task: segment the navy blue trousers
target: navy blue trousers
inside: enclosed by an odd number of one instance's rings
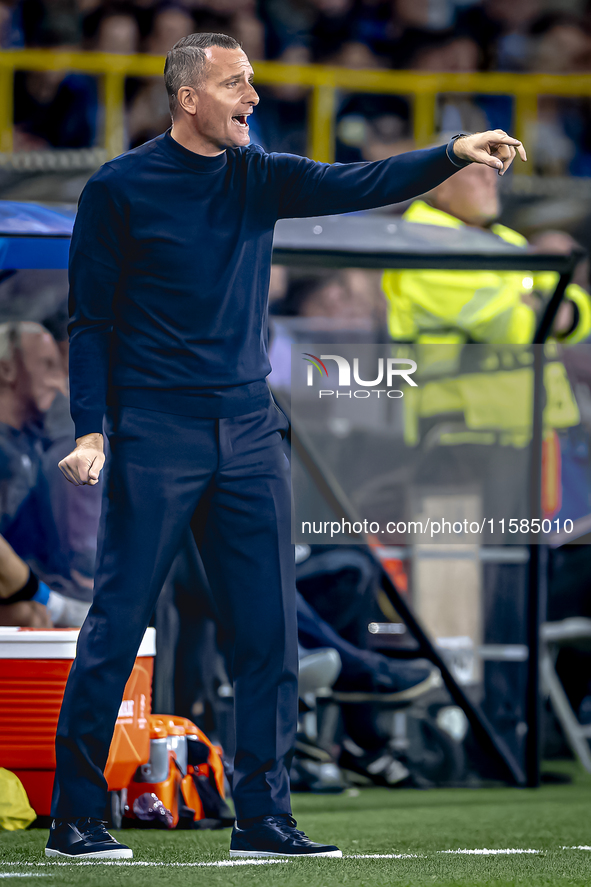
[[[219,613],[232,640],[232,660],[229,665],[234,685],[237,746],[233,782],[233,795],[238,819],[290,812],[288,765],[297,722],[297,635],[294,558],[290,530],[289,466],[281,445],[288,421],[271,400],[269,407],[239,417],[216,419],[187,417],[124,406],[114,409],[108,418],[110,453],[107,463],[93,603],[80,633],[76,657],[67,683],[56,735],[57,766],[51,815],[61,818],[102,817],[108,792],[103,773],[124,688],[158,596],[188,525],[193,529]]]

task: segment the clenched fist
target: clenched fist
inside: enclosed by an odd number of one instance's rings
[[[511,164],[517,152],[523,162],[527,161],[525,149],[520,141],[511,137],[504,131],[498,129],[493,131],[488,131],[458,138],[453,145],[453,153],[460,159],[484,164],[498,170],[499,175],[503,175]]]
[[[59,462],[59,467],[66,479],[75,485],[93,485],[97,483],[105,460],[103,444],[103,435],[99,433],[91,433],[76,439],[77,446],[69,455]]]

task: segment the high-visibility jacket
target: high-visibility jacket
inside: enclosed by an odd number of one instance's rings
[[[522,297],[533,290],[552,292],[559,278],[556,272],[529,273],[508,271],[414,270],[385,270],[382,283],[388,306],[388,324],[390,335],[396,341],[432,343],[456,343],[469,342],[524,344],[532,342],[536,319],[534,309],[522,302]],[[565,295],[578,308],[576,327],[567,335],[558,339],[563,343],[572,344],[584,340],[591,334],[591,301],[588,294],[576,284],[569,284]],[[417,199],[402,217],[407,221],[462,229],[466,225],[456,218]],[[504,241],[524,247],[527,242],[522,235],[500,224],[494,224],[490,230]]]
[[[462,346],[467,343],[526,345],[532,342],[536,321],[535,311],[521,299],[534,290],[551,293],[559,278],[555,272],[531,273],[507,271],[422,270],[385,270],[382,282],[388,308],[388,325],[391,338],[401,343],[416,343],[419,349],[419,368],[422,372],[421,386],[405,391],[405,441],[410,446],[418,444],[422,437],[421,427],[430,428],[438,416],[462,415],[465,428],[442,432],[438,442],[443,445],[458,445],[463,443],[498,444],[519,447],[527,445],[531,437],[533,382],[529,349],[485,349],[467,359]],[[556,357],[556,339],[546,345],[544,428],[545,445],[548,450],[557,446],[556,431],[579,424],[580,414],[563,365]],[[564,344],[575,344],[591,335],[591,298],[580,286],[570,284],[565,294],[577,307],[575,328],[558,340]],[[461,228],[466,226],[458,219],[417,199],[403,216],[407,221]],[[527,241],[518,233],[500,224],[494,224],[491,231],[508,243],[525,246]],[[545,488],[555,483],[546,471]],[[404,344],[397,349],[403,357]]]

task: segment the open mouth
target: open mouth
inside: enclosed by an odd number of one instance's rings
[[[247,119],[249,115],[245,114],[240,115],[235,115],[232,117],[232,121],[243,128],[248,128],[248,121]]]

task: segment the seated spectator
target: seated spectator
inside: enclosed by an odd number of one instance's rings
[[[290,45],[300,45],[310,49],[309,32],[314,20],[314,11],[312,7],[300,3],[296,0],[268,0],[260,6],[259,14],[263,23],[265,32],[265,56],[276,60]]]
[[[542,12],[542,3],[538,0],[486,0],[481,4],[469,6],[460,13],[457,24],[461,30],[471,35],[479,45],[484,56],[486,69],[509,71],[520,71],[525,69],[530,52],[532,43],[530,28]]]
[[[289,281],[288,274],[288,270],[286,266],[278,265],[272,265],[271,272],[269,290],[269,305],[280,301],[285,297],[287,290]]]
[[[119,54],[134,54],[139,51],[140,41],[140,33],[138,21],[133,5],[125,3],[118,3],[114,5],[102,5],[86,16],[83,22],[83,32],[86,46],[89,50]]]
[[[296,316],[304,318],[325,318],[338,319],[341,326],[363,326],[381,322],[383,314],[383,299],[376,284],[375,275],[356,269],[348,269],[342,272],[326,272],[294,279],[291,283],[283,300],[274,304],[273,313],[285,316]]]
[[[111,5],[99,6],[84,18],[82,26],[85,47],[91,51],[130,55],[139,53],[140,35],[138,20],[133,5],[122,2]],[[91,105],[95,131],[100,132],[103,126],[103,107],[100,97],[100,80],[90,75],[80,75],[85,77]],[[132,101],[137,92],[141,82],[136,78],[125,78],[125,99],[127,106]]]
[[[409,67],[424,71],[457,72],[470,72],[479,70],[481,66],[481,54],[477,43],[471,37],[452,31],[434,35],[428,40],[418,46],[409,60]]]
[[[310,30],[310,47],[315,61],[325,63],[341,51],[342,47],[353,39],[354,10],[355,6],[354,0],[311,0],[310,4],[315,16],[315,20]]]
[[[530,246],[537,252],[549,254],[570,254],[576,249],[581,249],[581,245],[569,234],[564,231],[547,229],[538,232],[529,238]],[[589,258],[586,256],[578,262],[573,274],[572,283],[585,290],[590,291],[591,277]]]
[[[426,40],[419,39],[417,47],[409,57],[407,67],[422,71],[459,72],[471,72],[479,70],[482,66],[482,54],[476,41],[468,36],[449,31],[432,35]],[[479,101],[479,97],[459,94],[447,94],[440,97],[438,113],[438,127],[440,132],[483,131],[493,127]],[[490,103],[485,97],[485,105]]]
[[[382,159],[413,148],[414,144],[409,136],[410,110],[408,100],[400,96],[363,94],[343,95],[337,112],[336,133],[336,159],[340,162],[353,162]],[[365,43],[353,39],[342,44],[334,54],[325,58],[326,63],[351,69],[385,69],[389,61],[379,56]]]
[[[85,148],[93,145],[96,137],[96,90],[91,79],[84,75],[57,70],[53,71],[17,71],[15,77],[14,102],[14,119],[15,123],[14,144],[15,150],[37,150],[49,148]],[[38,45],[47,49],[60,50],[73,49],[72,44],[65,44],[61,36],[55,33],[45,32],[40,36]]]
[[[289,282],[283,281],[284,293],[283,298],[275,298],[270,305],[270,312],[273,318],[269,355],[273,370],[268,378],[272,387],[289,390],[291,377],[291,347],[294,342],[294,333],[289,324],[289,318],[302,318],[307,320],[306,326],[316,331],[324,330],[333,336],[336,330],[375,336],[375,331],[385,327],[386,315],[386,305],[380,289],[379,273],[357,269],[346,269],[341,272],[319,271],[315,274],[296,277]]]
[[[51,512],[47,488],[42,475],[41,418],[51,406],[58,391],[65,391],[65,378],[58,349],[51,335],[38,324],[22,322],[0,325],[0,531],[23,559],[36,558],[54,567],[57,536],[53,521],[43,520]]]
[[[268,151],[305,155],[307,150],[308,101],[309,89],[296,84],[264,85],[259,86],[255,84],[261,100],[252,117],[254,131],[250,141],[259,144]],[[305,65],[310,63],[312,58],[311,50],[303,44],[292,44],[276,60],[281,63],[293,65]]]
[[[337,139],[336,150],[337,160],[341,162],[352,162],[383,159],[414,148],[410,123],[411,119],[410,106],[405,97],[390,95],[356,94],[344,97],[338,110],[336,130]]]
[[[65,377],[62,360],[54,339],[44,327],[32,322],[0,323],[0,532],[18,555],[52,589],[60,592],[73,584],[70,573],[70,551],[64,551],[60,543],[59,522],[68,516],[54,517],[49,485],[43,469],[43,419],[59,394],[65,394]]]
[[[5,49],[22,48],[24,44],[24,31],[22,17],[22,7],[18,0],[3,0],[0,4],[0,48]]]
[[[206,2],[195,4],[194,11],[196,25],[194,32],[204,32],[222,33],[231,36],[239,42],[247,55],[251,60],[265,58],[264,33],[264,26],[258,14],[256,0],[206,0]]]
[[[392,338],[405,341],[440,341],[437,331],[454,329],[455,341],[526,343],[532,340],[535,324],[535,314],[531,297],[533,286],[543,292],[551,291],[556,275],[525,278],[521,273],[503,272],[405,271],[385,271],[383,285],[388,303],[389,327]],[[498,191],[499,176],[491,168],[472,165],[464,169],[428,194],[425,200],[416,200],[404,215],[405,220],[458,228],[467,225],[484,228],[512,244],[526,245],[525,237],[495,222],[500,210]],[[584,339],[591,330],[591,304],[588,294],[575,284],[570,284],[562,310],[555,320],[554,332],[562,341],[575,342]],[[489,296],[484,302],[479,294],[484,285]]]
[[[540,96],[538,103],[538,117],[530,123],[527,139],[531,147],[536,171],[546,175],[562,175],[569,174],[588,176],[591,171],[591,121],[590,104],[587,98],[563,98],[552,96]],[[591,63],[591,39],[582,20],[572,15],[554,14],[542,16],[531,28],[531,44],[527,68],[534,72],[558,74],[574,74],[589,70]]]
[[[393,0],[392,7],[392,18],[393,24],[400,34],[412,29],[417,29],[434,32],[448,29],[453,24],[454,10],[452,4],[442,3],[433,3],[428,0]]]
[[[168,97],[161,77],[156,78],[147,78],[139,88],[129,109],[128,123],[130,146],[135,147],[155,137],[168,129],[171,123]],[[155,11],[150,32],[145,42],[145,51],[151,54],[165,55],[177,41],[194,32],[195,24],[188,10],[180,6],[166,5],[160,7]]]
[[[1,535],[0,537],[0,625],[40,628],[52,628],[52,620],[46,604],[49,596],[49,589],[41,583],[29,567],[16,553]]]

